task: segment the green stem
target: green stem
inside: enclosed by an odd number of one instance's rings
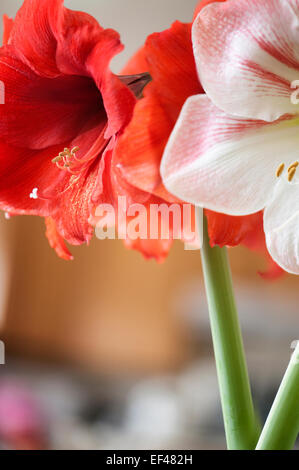
[[[272,407],[256,448],[258,450],[289,450],[293,448],[299,432],[299,343],[298,343],[285,374]]]
[[[210,247],[206,218],[204,216],[202,261],[210,318],[215,357],[218,377],[227,444],[228,450],[254,449],[258,439],[260,429],[253,405],[248,374],[239,322],[234,298],[232,282],[227,252],[226,248]]]

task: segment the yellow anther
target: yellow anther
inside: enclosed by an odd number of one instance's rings
[[[71,153],[72,155],[77,153],[79,151],[79,147],[77,146],[75,147],[71,150]]]
[[[296,169],[296,167],[293,167],[289,170],[288,175],[288,180],[290,183],[293,179],[296,172],[297,167]]]
[[[299,163],[298,161],[296,161],[290,165],[288,169],[288,173],[289,172],[294,168],[296,169],[298,167]]]
[[[276,171],[276,176],[277,178],[280,177],[283,172],[284,168],[285,168],[285,164],[283,163],[281,163],[278,167]]]
[[[59,155],[52,159],[53,164],[57,164],[63,160],[62,165],[63,163],[63,167],[59,165],[57,165],[60,169],[65,168],[70,168],[75,161],[72,162],[72,158],[75,158],[75,154],[79,151],[79,147],[75,146],[71,151],[69,148],[65,148],[63,151],[59,153]]]
[[[53,159],[52,158],[52,163],[58,163],[63,157],[60,155],[58,156]]]

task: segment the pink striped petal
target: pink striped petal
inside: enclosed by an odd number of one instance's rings
[[[286,166],[298,158],[299,150],[299,119],[282,119],[273,123],[235,118],[224,113],[212,103],[206,95],[198,95],[190,98],[186,102],[165,150],[161,166],[161,173],[163,181],[168,191],[183,200],[215,211],[232,215],[245,215],[257,212],[263,209],[272,197],[273,191],[277,182],[276,169],[283,160]]]
[[[290,100],[293,92],[292,84],[295,80],[299,80],[299,0],[230,0],[223,3],[213,3],[202,10],[193,25],[193,46],[200,80],[206,92],[215,104],[227,113],[253,119],[262,119],[268,121],[273,121],[285,114],[298,113],[299,107]]]

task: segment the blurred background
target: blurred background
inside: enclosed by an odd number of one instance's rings
[[[6,365],[0,365],[0,447],[27,449],[217,449],[225,447],[222,421],[202,277],[199,251],[185,251],[179,241],[175,244],[167,261],[161,265],[143,260],[140,254],[125,249],[121,242],[93,240],[90,247],[71,248],[76,258],[72,263],[57,258],[44,237],[44,222],[38,218],[18,217],[7,220],[0,213],[0,339],[6,343]],[[240,247],[229,251],[255,399],[262,417],[266,416],[291,354],[290,343],[299,338],[298,283],[297,277],[286,275],[276,281],[265,281],[256,273],[266,267],[264,257]],[[82,9],[94,15],[104,27],[112,27],[120,32],[127,49],[112,64],[117,72],[128,58],[144,41],[148,34],[168,28],[174,20],[190,21],[197,0],[69,0],[64,3],[74,9]],[[22,1],[1,0],[0,12],[14,16]]]

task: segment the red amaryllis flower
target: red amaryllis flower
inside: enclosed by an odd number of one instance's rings
[[[120,79],[109,70],[110,59],[123,49],[118,33],[110,29],[103,29],[94,18],[84,13],[72,11],[63,6],[63,0],[25,0],[14,21],[4,18],[4,45],[0,50],[0,79],[5,85],[5,105],[0,105],[0,208],[12,214],[33,214],[47,217],[47,234],[51,244],[62,258],[70,259],[71,255],[65,246],[64,239],[73,245],[88,242],[92,236],[93,228],[89,220],[94,207],[117,192],[120,187],[125,190],[118,182],[111,163],[116,141],[131,118],[136,101],[135,94],[140,92],[139,81],[135,79],[131,90],[129,78]]]
[[[183,24],[177,21],[168,30],[149,36],[145,44],[131,60],[125,68],[124,73],[134,74],[149,71],[153,81],[144,90],[144,98],[138,102],[134,110],[133,118],[118,141],[115,154],[115,159],[124,179],[141,191],[147,192],[169,204],[175,200],[173,195],[169,194],[163,185],[160,174],[160,165],[164,149],[184,103],[188,97],[204,92],[199,81],[196,70],[192,47],[191,34],[192,24]],[[211,245],[234,246],[243,243],[254,250],[266,252],[261,213],[243,217],[234,217],[216,213],[211,211],[206,211]],[[212,2],[226,0],[205,0],[197,6],[194,18],[204,6]],[[269,258],[270,268],[269,275],[277,276],[278,270]],[[163,245],[163,255],[166,256],[171,244],[171,239],[167,246]],[[136,241],[133,247],[137,248],[140,241]]]

